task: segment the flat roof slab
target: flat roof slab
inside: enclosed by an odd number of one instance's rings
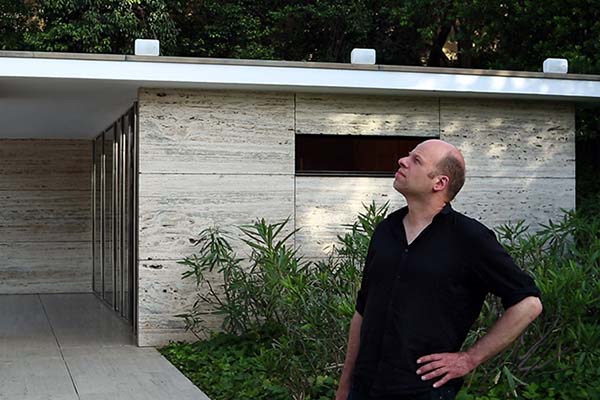
[[[552,101],[598,101],[600,97],[600,76],[512,71],[497,71],[399,66],[296,62],[260,60],[235,60],[171,57],[22,52],[0,52],[0,119],[2,123],[0,138],[93,138],[104,130],[135,101],[139,88],[165,88],[290,91],[299,92],[373,94],[411,96],[463,97],[547,100]]]

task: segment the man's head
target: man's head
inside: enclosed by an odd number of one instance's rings
[[[421,198],[432,196],[443,198],[447,202],[453,200],[464,184],[465,176],[465,164],[463,156],[456,147],[442,140],[432,139],[423,142],[416,146],[408,155],[398,160],[399,168],[395,175],[394,188],[405,196]]]

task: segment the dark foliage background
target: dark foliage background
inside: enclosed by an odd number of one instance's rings
[[[509,0],[502,2],[487,0],[295,0],[265,0],[260,2],[244,0],[3,0],[0,4],[0,48],[7,50],[59,51],[101,53],[132,53],[133,39],[142,37],[160,39],[163,55],[348,62],[352,47],[371,47],[378,50],[378,63],[393,64],[529,70],[539,71],[543,60],[548,57],[563,57],[569,59],[571,72],[580,73],[598,73],[600,66],[597,56],[600,49],[600,3],[594,0],[548,0],[542,3],[532,0]],[[457,57],[449,59],[441,49],[450,41],[456,46]]]
[[[533,0],[509,0],[502,2],[487,0],[462,1],[458,0],[265,0],[259,2],[244,0],[3,0],[0,4],[0,48],[7,50],[59,51],[101,53],[132,53],[133,39],[142,37],[160,39],[164,55],[347,62],[352,47],[371,47],[378,50],[378,63],[393,64],[529,70],[538,71],[545,57],[569,58],[571,71],[578,73],[598,73],[600,64],[596,56],[600,49],[600,3],[594,0],[548,0],[542,4]],[[457,48],[457,58],[449,59],[441,49],[448,42],[452,42]]]

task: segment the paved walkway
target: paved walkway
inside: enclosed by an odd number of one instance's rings
[[[47,295],[0,295],[0,400],[169,400],[209,400],[204,394],[153,348],[140,348],[134,345],[130,327],[92,294],[51,294]]]

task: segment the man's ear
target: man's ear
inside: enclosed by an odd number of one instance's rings
[[[448,176],[442,175],[441,175],[437,177],[436,181],[433,186],[433,191],[436,192],[445,190],[447,188],[449,184],[449,180]]]

